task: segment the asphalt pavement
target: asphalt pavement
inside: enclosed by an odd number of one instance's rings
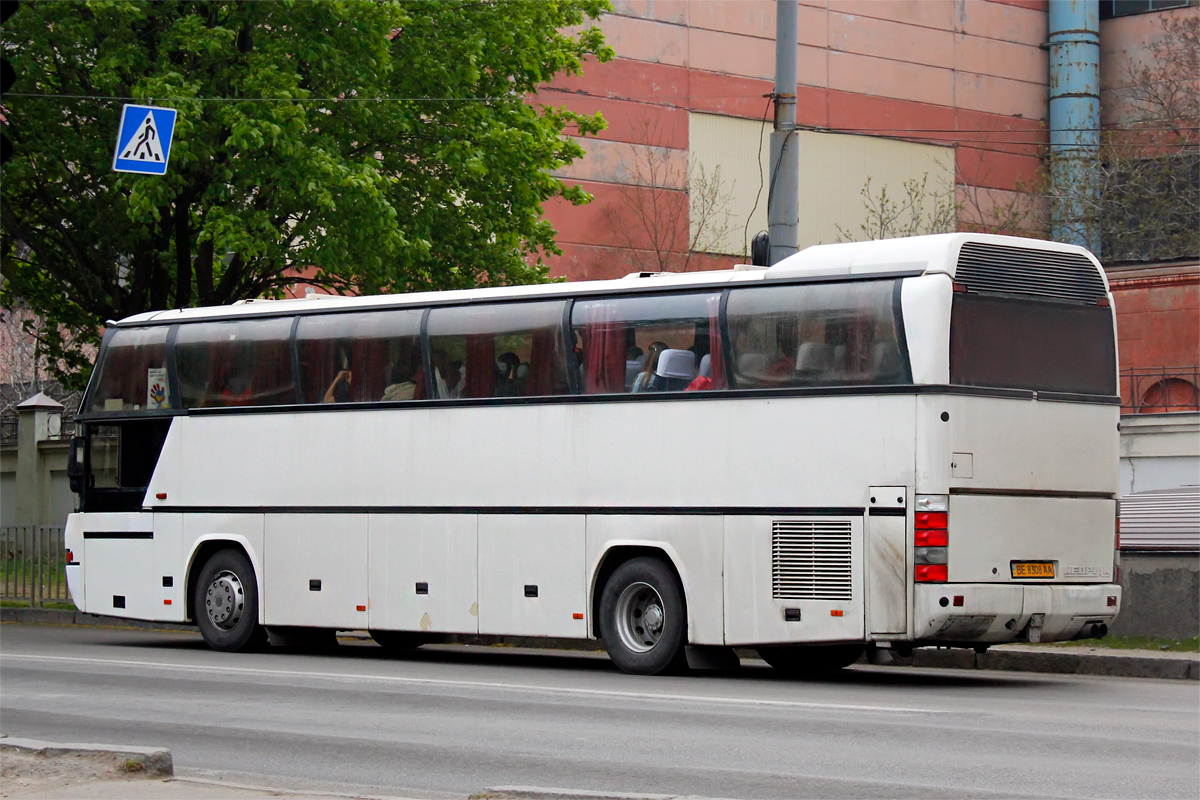
[[[107,742],[171,750],[176,779],[54,787],[38,795],[21,786],[14,797],[257,797],[280,793],[300,796],[437,798],[586,796],[807,797],[1195,797],[1200,795],[1200,685],[1191,681],[857,665],[822,681],[788,681],[755,659],[730,673],[643,679],[618,673],[602,653],[452,646],[430,647],[395,657],[364,639],[347,639],[328,652],[214,653],[192,632],[73,626],[0,625],[2,733],[54,742]]]

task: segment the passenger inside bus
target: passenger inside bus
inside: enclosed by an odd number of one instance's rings
[[[668,345],[661,341],[655,341],[649,345],[644,367],[638,375],[633,384],[631,392],[638,393],[651,391],[651,383],[656,372],[661,354],[668,349]]]
[[[345,346],[339,346],[337,356],[337,361],[339,369],[334,378],[322,397],[322,403],[347,402],[351,399],[351,388],[352,376],[350,354],[349,349]]]

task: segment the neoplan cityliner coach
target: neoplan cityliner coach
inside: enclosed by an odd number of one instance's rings
[[[85,397],[70,467],[81,510],[68,519],[68,574],[73,599],[84,612],[197,624],[212,648],[235,651],[263,644],[267,628],[365,629],[386,646],[412,646],[452,634],[601,637],[616,665],[632,673],[661,673],[701,657],[730,657],[729,647],[755,647],[773,666],[798,672],[843,667],[869,648],[964,647],[1102,636],[1120,606],[1115,547],[1119,408],[1114,317],[1105,277],[1093,255],[1078,247],[998,236],[951,234],[810,248],[773,266],[694,274],[637,274],[618,280],[392,296],[264,301],[142,314],[110,325]]]

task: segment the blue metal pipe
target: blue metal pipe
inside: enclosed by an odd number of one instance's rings
[[[1099,53],[1099,0],[1049,0],[1049,88],[1050,172],[1053,183],[1052,235],[1055,240],[1085,246],[1099,255],[1100,243],[1094,220],[1099,198],[1097,170],[1100,142]]]

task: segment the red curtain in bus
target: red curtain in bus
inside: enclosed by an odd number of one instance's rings
[[[530,373],[523,392],[527,396],[543,396],[556,394],[554,383],[554,350],[556,331],[549,329],[540,329],[533,332],[529,362]]]
[[[709,317],[710,377],[712,382],[711,389],[726,389],[725,369],[719,320],[720,296],[716,295],[709,298],[707,302]]]
[[[481,398],[492,396],[496,370],[495,361],[495,340],[492,334],[471,334],[467,336],[466,361],[466,384],[462,393],[462,397]]]
[[[583,348],[584,388],[586,394],[624,392],[626,337],[624,327],[616,323],[616,304],[601,301],[592,303],[586,309],[583,329]]]

